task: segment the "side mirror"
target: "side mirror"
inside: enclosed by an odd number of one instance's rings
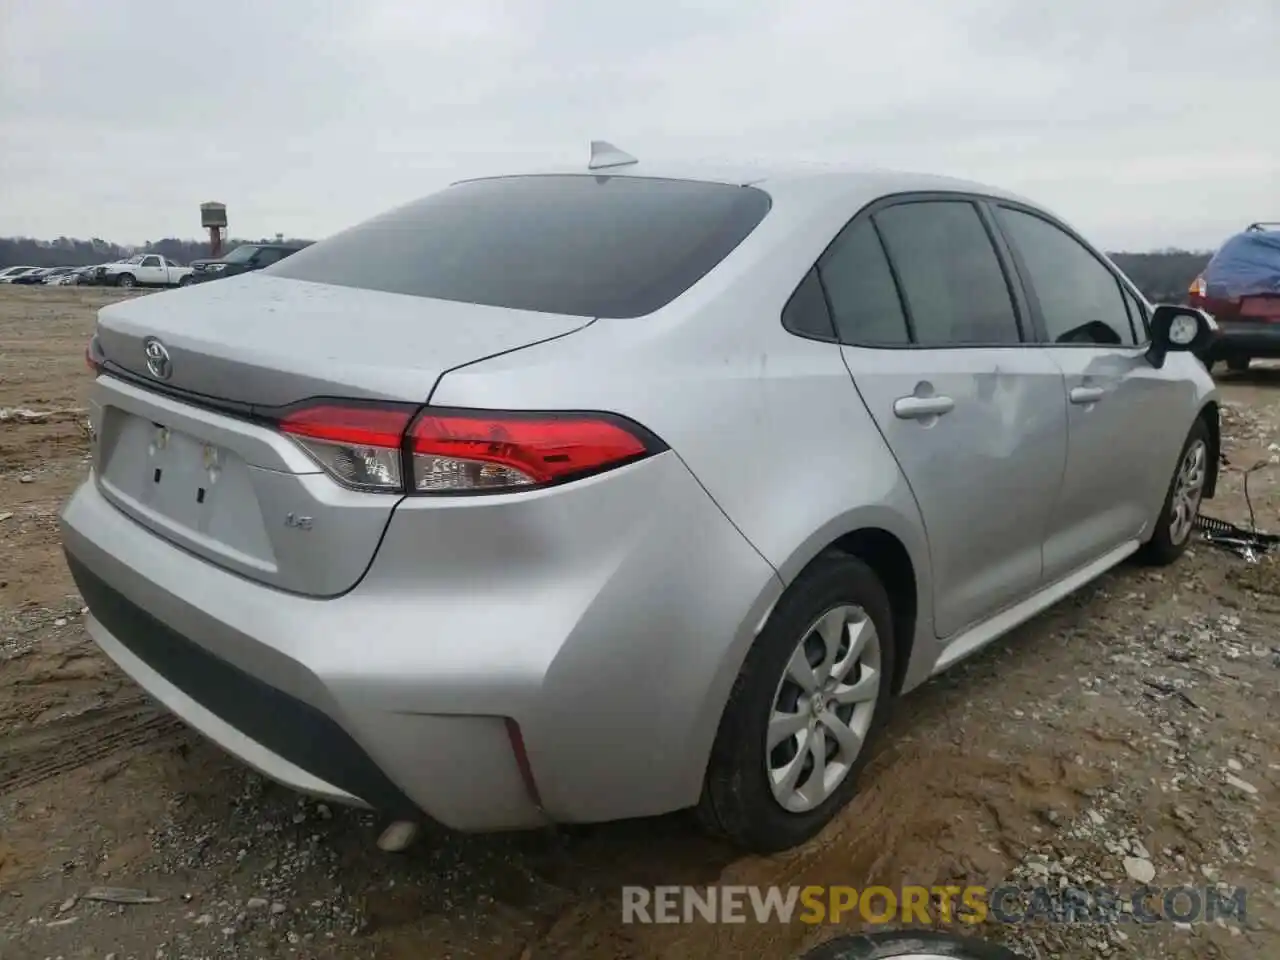
[[[1201,357],[1206,355],[1209,347],[1217,335],[1217,324],[1206,312],[1193,307],[1174,304],[1161,304],[1154,307],[1150,323],[1151,331],[1151,341],[1147,356],[1153,367],[1162,368],[1169,352],[1190,351]]]

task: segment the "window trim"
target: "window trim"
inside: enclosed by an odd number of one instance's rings
[[[988,207],[1001,199],[970,191],[908,190],[879,196],[856,211],[835,234],[797,281],[796,290],[812,270],[816,271],[818,282],[822,287],[831,325],[836,337],[834,341],[823,340],[783,327],[793,335],[818,342],[830,342],[865,350],[922,350],[1019,349],[1037,345],[1039,332],[1035,327],[1035,318],[1011,257],[1011,252]],[[915,322],[904,295],[899,271],[874,220],[877,213],[895,206],[925,202],[962,202],[972,205],[984,228],[1003,277],[1012,308],[1019,337],[1017,342],[994,343],[922,344],[915,342]],[[861,343],[840,338],[830,306],[830,298],[822,279],[821,266],[844,233],[865,220],[870,220],[891,272],[911,341],[903,344]],[[786,302],[796,295],[794,290]]]
[[[1135,337],[1140,326],[1144,339],[1139,341],[1139,345],[1150,346],[1150,318],[1152,306],[1145,298],[1141,291],[1131,284],[1122,283],[1127,308],[1136,304],[1139,310],[1138,318],[1131,318],[1135,325]]]
[[[1008,247],[1010,257],[1019,275],[1034,322],[1038,346],[1060,349],[1117,349],[1145,353],[1150,346],[1149,317],[1150,306],[1141,292],[1100,252],[1081,235],[1053,215],[1024,203],[1003,199],[989,200],[991,208],[989,212],[994,228],[999,231]],[[1037,218],[1058,229],[1082,246],[1112,278],[1116,284],[1130,324],[1130,333],[1135,342],[1131,344],[1059,343],[1050,339],[1043,312],[1030,275],[1030,271],[1019,249],[1000,222],[999,208],[1004,208]],[[1142,319],[1142,333],[1141,337],[1130,308],[1130,298],[1125,293],[1131,294],[1148,312]]]

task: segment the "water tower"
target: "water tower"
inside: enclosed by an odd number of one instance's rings
[[[202,227],[208,229],[210,238],[210,256],[214,258],[220,257],[222,253],[223,232],[227,226],[227,218],[226,205],[219,202],[207,202],[200,204]]]

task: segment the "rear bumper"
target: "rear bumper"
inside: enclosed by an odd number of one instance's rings
[[[193,727],[265,775],[304,793],[412,817],[419,811],[457,830],[495,830],[666,813],[696,802],[719,715],[755,629],[781,588],[772,570],[724,517],[675,455],[669,454],[556,490],[447,506],[419,501],[398,509],[366,578],[352,592],[325,601],[284,593],[224,571],[162,540],[114,508],[90,478],[69,501],[61,519],[67,559],[90,611],[89,634],[124,671]],[[517,760],[507,718],[518,723],[534,788]]]
[[[1211,358],[1216,360],[1234,356],[1244,356],[1264,358],[1271,357],[1280,357],[1280,323],[1227,321],[1218,320],[1219,333],[1210,351]]]
[[[78,588],[93,613],[88,622],[89,634],[110,657],[153,695],[192,726],[264,774],[305,793],[350,804],[406,813],[414,808],[346,732],[323,713],[223,661],[151,616],[69,554],[68,564]]]

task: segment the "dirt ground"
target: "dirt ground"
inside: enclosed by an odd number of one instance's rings
[[[836,931],[799,924],[623,925],[620,904],[623,884],[998,884],[1001,880],[1123,885],[1150,865],[1156,884],[1247,887],[1247,914],[1242,922],[1073,925],[985,925],[980,932],[1038,959],[1280,957],[1280,633],[1280,568],[1266,558],[1255,565],[1201,542],[1174,568],[1153,572],[1127,565],[904,700],[853,804],[823,836],[798,851],[771,858],[744,858],[700,835],[683,816],[530,835],[471,837],[432,832],[404,855],[381,855],[370,815],[307,802],[257,777],[170,718],[96,651],[82,627],[82,607],[60,553],[55,515],[88,468],[81,409],[90,379],[81,357],[97,308],[120,294],[73,288],[0,288],[0,958],[280,957],[689,960],[718,956],[788,958]],[[1249,481],[1259,527],[1279,530],[1280,369],[1222,377],[1228,454],[1238,467],[1267,462]],[[1237,521],[1247,518],[1240,471],[1232,470],[1206,513]],[[85,898],[93,887],[145,890],[154,902],[121,904]]]

